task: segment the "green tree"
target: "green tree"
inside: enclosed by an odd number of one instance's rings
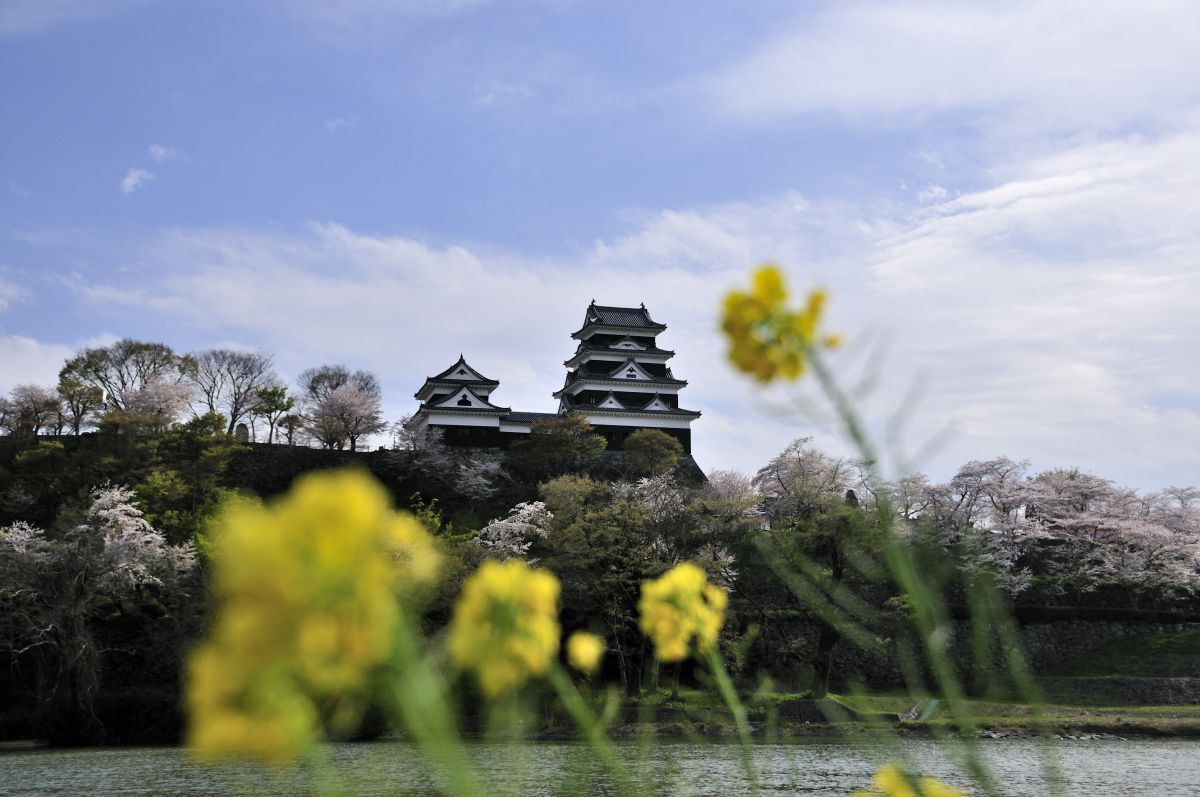
[[[530,554],[561,578],[564,628],[589,628],[602,634],[615,654],[620,678],[628,693],[637,693],[647,652],[644,639],[637,627],[637,604],[642,581],[660,574],[668,564],[659,560],[643,507],[638,502],[615,495],[612,486],[583,476],[564,475],[542,484],[538,490],[551,516],[549,535],[533,544]]]
[[[675,437],[656,429],[640,429],[629,436],[625,441],[624,450],[631,475],[653,477],[672,470],[684,452],[682,444]]]
[[[736,602],[744,621],[759,625],[758,660],[766,662],[789,660],[813,672],[808,687],[820,697],[830,686],[834,648],[849,635],[858,644],[869,644],[872,635],[863,625],[865,617],[879,617],[878,607],[892,594],[882,580],[879,516],[860,507],[856,491],[864,491],[853,463],[829,457],[810,447],[808,437],[795,441],[757,473],[752,484],[762,496],[767,528],[745,527],[746,534],[736,548]],[[796,621],[815,629],[815,639],[796,631]]]
[[[607,446],[604,438],[594,432],[587,419],[579,416],[569,415],[560,418],[532,423],[528,437],[512,443],[511,454],[514,467],[533,483],[584,469]]]
[[[289,395],[286,386],[280,385],[275,385],[258,389],[251,411],[254,416],[263,418],[268,423],[268,443],[274,443],[276,429],[282,418],[295,408],[295,399]]]

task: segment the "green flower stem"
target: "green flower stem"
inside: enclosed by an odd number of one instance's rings
[[[561,703],[614,779],[619,794],[632,795],[636,793],[627,771],[611,740],[607,737],[603,724],[582,698],[568,673],[560,665],[556,664],[551,667],[547,676]]]
[[[921,576],[909,550],[895,534],[892,510],[878,472],[878,456],[852,402],[838,384],[816,347],[806,344],[806,355],[822,391],[830,401],[845,431],[863,458],[872,490],[877,495],[876,510],[885,539],[885,557],[890,570],[900,588],[911,600],[917,626],[926,650],[929,665],[955,725],[960,731],[971,732],[974,723],[963,691],[945,648],[945,634],[949,626],[944,605]],[[978,741],[968,736],[962,743],[963,762],[977,783],[989,794],[998,794],[998,787],[980,754]]]
[[[394,720],[400,721],[412,735],[423,755],[445,777],[449,793],[461,797],[477,797],[483,794],[473,767],[467,756],[455,724],[455,713],[446,700],[447,686],[440,672],[423,654],[419,641],[420,637],[407,614],[401,612],[396,639],[396,660],[398,675],[391,682],[387,695],[389,702],[388,708]]]
[[[704,660],[713,676],[725,705],[733,716],[740,743],[742,764],[754,792],[758,793],[758,780],[753,758],[753,750],[746,708],[738,697],[732,681],[729,676],[719,652],[714,645],[703,654]]]

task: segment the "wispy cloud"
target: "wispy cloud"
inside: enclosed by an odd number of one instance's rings
[[[337,117],[326,117],[324,120],[324,125],[327,131],[332,134],[357,128],[358,124],[356,120],[339,116]]]
[[[174,265],[167,273],[132,273],[127,284],[90,286],[90,301],[139,308],[177,329],[182,323],[268,348],[292,371],[353,352],[355,365],[378,370],[387,385],[393,414],[412,411],[404,397],[425,377],[466,351],[475,365],[501,380],[505,404],[549,410],[580,314],[589,299],[615,304],[644,302],[669,328],[664,344],[677,350],[675,372],[691,381],[683,401],[707,412],[696,428],[697,452],[704,464],[756,468],[788,438],[815,429],[797,418],[763,417],[758,393],[728,369],[714,319],[723,291],[744,281],[749,265],[770,259],[789,265],[794,285],[826,284],[833,294],[831,325],[859,338],[894,341],[869,408],[877,418],[892,412],[915,374],[928,374],[923,410],[909,422],[912,448],[953,419],[958,436],[926,466],[941,476],[968,459],[1004,454],[1032,458],[1037,468],[1076,464],[1146,488],[1171,482],[1200,467],[1200,456],[1183,441],[1200,427],[1200,402],[1178,397],[1200,395],[1200,375],[1190,365],[1200,341],[1200,275],[1194,263],[1200,237],[1200,133],[1151,140],[1132,138],[1078,146],[1027,164],[988,188],[898,210],[865,208],[786,193],[765,200],[654,213],[620,237],[556,258],[361,233],[340,224],[320,224],[298,231],[178,230],[160,236],[140,258]],[[395,340],[422,340],[397,359]]]
[[[149,154],[152,160],[156,163],[161,163],[182,158],[183,153],[176,149],[169,147],[155,144],[149,146]]]
[[[146,169],[138,168],[131,168],[121,181],[120,186],[122,192],[128,194],[135,192],[155,179],[155,175]]]
[[[22,298],[26,295],[26,291],[14,283],[7,280],[0,276],[0,312],[4,312],[12,301]]]
[[[925,0],[899,4],[864,0],[831,4],[827,10],[701,80],[702,95],[720,112],[755,124],[767,124],[787,117],[833,115],[905,125],[923,124],[932,115],[954,112],[995,124],[1038,130],[1115,129],[1132,121],[1169,119],[1200,101],[1200,84],[1192,77],[1200,71],[1200,5],[1188,0],[1170,0],[1132,5],[1116,0],[1038,0],[984,5]]]

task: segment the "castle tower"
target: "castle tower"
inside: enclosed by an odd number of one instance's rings
[[[414,397],[422,402],[411,422],[414,429],[427,428],[439,431],[445,444],[454,447],[507,448],[515,436],[528,435],[532,423],[553,419],[556,414],[532,412],[513,412],[510,408],[494,404],[490,396],[499,386],[499,381],[487,378],[467,363],[461,354],[459,360],[437,375],[428,378]]]
[[[498,381],[485,377],[469,365],[461,355],[458,361],[441,373],[428,378],[414,396],[422,403],[413,421],[441,430],[447,444],[457,446],[475,446],[482,447],[499,445],[500,418],[511,412],[510,408],[497,406],[489,401],[490,394],[500,385]]]
[[[571,336],[579,342],[575,354],[564,363],[568,370],[563,388],[553,394],[560,401],[559,413],[580,415],[588,419],[598,433],[604,436],[611,450],[620,450],[629,434],[643,428],[656,428],[679,439],[686,453],[691,453],[690,424],[702,413],[680,408],[677,394],[688,382],[676,378],[667,364],[675,352],[658,348],[656,338],[668,327],[653,320],[643,305],[637,308],[599,306],[593,301],[587,308],[583,326]]]

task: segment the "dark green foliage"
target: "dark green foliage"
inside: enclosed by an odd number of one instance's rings
[[[631,434],[626,440],[623,447],[626,455],[631,475],[635,477],[654,476],[671,471],[684,453],[682,444],[675,438],[657,429],[641,429]]]
[[[736,547],[738,574],[734,602],[743,620],[759,628],[752,659],[762,662],[793,660],[798,672],[809,671],[800,684],[821,698],[830,687],[834,648],[846,638],[848,628],[859,629],[850,642],[870,646],[884,621],[884,603],[895,594],[884,578],[881,563],[881,538],[876,515],[843,499],[811,496],[802,503],[804,510],[774,517],[774,528],[747,535]],[[797,623],[814,632],[797,633]]]
[[[550,536],[536,544],[531,553],[562,580],[563,628],[588,628],[603,635],[614,653],[619,676],[627,691],[637,691],[648,651],[637,626],[637,604],[642,581],[660,574],[668,565],[654,551],[649,519],[640,503],[615,496],[612,485],[579,476],[564,475],[543,484],[538,492],[553,516]]]
[[[192,541],[227,491],[224,473],[237,446],[225,433],[223,417],[210,414],[176,425],[161,433],[148,433],[121,420],[106,420],[98,433],[29,442],[23,447],[11,447],[12,438],[0,438],[7,446],[0,445],[0,466],[9,476],[0,487],[0,528],[21,519],[51,529],[65,505],[83,503],[93,488],[105,483],[129,485],[136,490],[147,519],[173,543]]]
[[[510,448],[513,467],[529,481],[535,483],[569,473],[578,472],[585,469],[607,445],[604,438],[594,433],[590,424],[585,418],[574,416],[566,416],[557,419],[533,423],[528,437],[514,442]]]

